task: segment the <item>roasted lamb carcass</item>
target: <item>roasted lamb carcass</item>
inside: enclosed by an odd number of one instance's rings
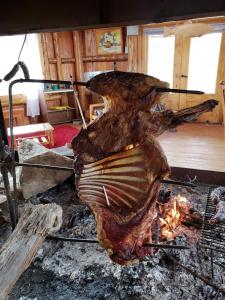
[[[107,104],[107,111],[98,119],[89,125],[87,130],[82,130],[72,142],[75,156],[75,164],[76,184],[80,199],[83,203],[87,204],[95,215],[97,234],[99,242],[108,252],[111,259],[120,264],[127,264],[145,255],[153,253],[150,248],[145,247],[145,242],[151,242],[152,232],[151,226],[155,215],[155,205],[160,184],[160,180],[169,175],[169,167],[164,153],[155,137],[168,129],[192,120],[201,113],[212,110],[218,103],[214,100],[209,100],[197,106],[176,112],[168,111],[157,112],[151,111],[152,106],[159,100],[160,94],[156,93],[155,87],[167,87],[167,84],[155,78],[143,74],[116,72],[111,72],[104,74],[98,75],[89,81],[87,85],[90,90],[103,96]]]

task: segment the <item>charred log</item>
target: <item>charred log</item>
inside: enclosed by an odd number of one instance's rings
[[[36,206],[28,205],[24,210],[15,229],[9,238],[5,243],[0,250],[0,299],[6,299],[10,291],[22,273],[29,267],[37,252],[41,247],[47,235],[56,231],[61,227],[62,219],[62,211],[61,207],[55,204],[49,204],[47,205],[38,205]]]

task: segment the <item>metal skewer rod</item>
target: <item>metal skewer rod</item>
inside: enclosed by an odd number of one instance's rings
[[[38,168],[43,168],[55,170],[66,171],[73,171],[75,170],[71,167],[67,167],[57,166],[49,165],[35,164],[23,163],[15,162],[15,166],[29,167],[33,168],[31,167]]]
[[[74,171],[74,168],[70,167],[66,167],[50,165],[40,164],[13,162],[8,162],[0,161],[0,166],[5,166],[12,167],[13,165],[16,167],[22,166],[23,167],[43,168],[64,171]],[[195,188],[199,186],[209,186],[209,184],[201,183],[195,183],[197,184],[182,181],[169,179],[161,179],[161,183],[177,185],[191,187]],[[217,186],[211,184],[210,186],[212,187]]]
[[[154,89],[158,92],[168,92],[177,93],[192,94],[204,94],[204,92],[195,90],[189,90],[181,89],[167,88],[157,87]]]
[[[87,129],[87,126],[84,116],[80,103],[79,99],[77,95],[77,92],[74,86],[73,80],[71,80],[71,83],[73,87],[74,95],[79,111],[82,119],[84,129]]]
[[[201,184],[196,184],[182,181],[169,179],[164,179],[160,181],[162,182],[160,183],[171,184],[185,186],[192,187],[196,187]]]
[[[103,186],[103,189],[106,200],[108,206],[110,206],[110,204],[106,190],[105,186]]]
[[[6,162],[0,161],[0,166],[5,166],[12,167],[13,165],[16,167],[20,166],[24,167],[43,168],[55,170],[66,171],[74,171],[74,168],[70,167],[54,166],[55,165],[36,164],[24,163],[16,162]],[[203,183],[201,182],[196,184],[183,181],[168,179],[161,179],[161,183],[168,184],[184,186],[191,187],[195,188],[199,186],[209,186],[209,184]],[[210,184],[211,187],[216,187],[218,186],[214,185]]]
[[[48,236],[47,239],[50,240],[62,241],[69,242],[78,242],[93,243],[98,244],[99,242],[98,240],[92,239],[85,239],[73,238],[57,236]],[[162,248],[167,249],[169,248],[182,250],[182,249],[186,250],[191,248],[190,247],[182,245],[178,245],[162,244],[148,243],[144,243],[145,248],[146,247],[157,248]]]

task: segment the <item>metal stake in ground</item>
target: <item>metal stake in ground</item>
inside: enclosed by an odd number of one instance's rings
[[[12,198],[10,188],[8,173],[7,166],[1,163],[0,168],[3,179],[5,189],[8,205],[10,216],[12,228],[13,229],[15,228],[17,221],[17,213],[15,202]],[[6,157],[5,148],[4,141],[3,143],[2,137],[1,130],[0,133],[0,161],[4,161]]]
[[[74,97],[76,101],[76,103],[78,107],[81,117],[83,124],[84,129],[87,129],[87,126],[83,113],[80,103],[77,92],[74,86],[72,76],[71,77],[71,82],[73,89],[74,93]]]

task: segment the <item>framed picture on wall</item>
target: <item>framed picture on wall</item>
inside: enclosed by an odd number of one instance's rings
[[[96,46],[97,50],[97,55],[117,54],[121,54],[123,51],[123,41],[122,30],[119,26],[114,28],[109,28],[95,29]]]

